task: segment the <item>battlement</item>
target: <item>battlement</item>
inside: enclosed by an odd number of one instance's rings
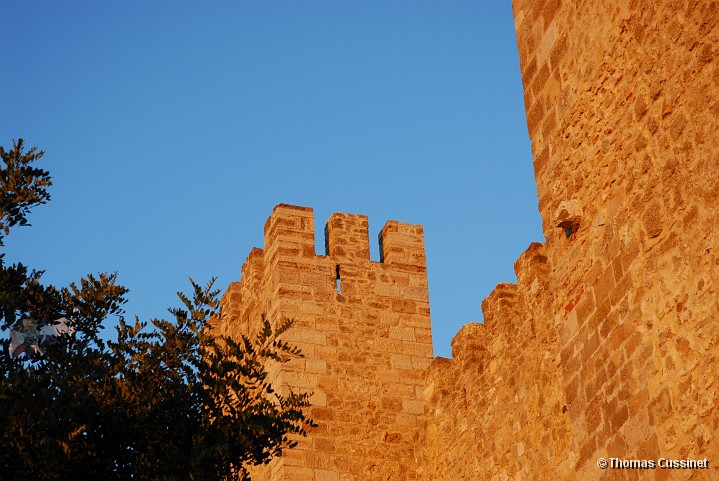
[[[380,262],[370,261],[367,216],[333,213],[325,228],[325,255],[316,255],[313,209],[279,204],[265,224],[264,249],[253,249],[242,268],[242,281],[232,283],[222,299],[220,322],[212,328],[228,335],[251,334],[263,313],[276,320],[291,317],[297,321],[287,337],[304,351],[305,358],[272,368],[271,381],[278,389],[313,393],[311,415],[319,425],[297,447],[251,475],[258,481],[514,480],[693,479],[718,479],[719,444],[715,440],[719,418],[715,374],[719,369],[718,242],[717,101],[719,19],[714,2],[561,2],[557,0],[512,0],[528,129],[531,138],[539,204],[546,242],[532,244],[514,263],[517,284],[499,284],[481,304],[485,323],[465,325],[452,340],[453,359],[433,359],[422,226],[388,221],[379,234]],[[709,459],[709,468],[694,470],[602,470],[596,460],[609,459]]]
[[[518,285],[535,293],[547,283],[549,267],[547,263],[546,248],[543,243],[534,242],[524,251],[516,261],[514,265],[514,270],[518,280]]]
[[[370,249],[368,229],[368,220],[367,216],[361,215],[355,215],[340,213],[335,213],[330,217],[325,227],[325,238],[326,254],[332,257],[350,259],[370,260]]]
[[[314,217],[312,208],[283,204],[279,204],[273,210],[264,227],[264,249],[266,261],[271,261],[276,255],[311,258],[315,256]]]
[[[264,227],[265,241],[264,249],[266,262],[279,256],[288,257],[311,258],[317,256],[315,252],[315,239],[314,214],[312,208],[283,204],[279,204],[273,210]],[[418,271],[426,271],[423,229],[421,225],[413,225],[391,220],[386,222],[379,235],[380,263]],[[327,221],[324,232],[325,236],[326,255],[337,259],[357,261],[370,261],[370,251],[367,216],[342,213],[334,213]]]
[[[557,410],[560,397],[555,395],[560,388],[555,364],[558,348],[550,330],[539,331],[536,327],[538,323],[534,310],[542,312],[542,294],[546,292],[547,276],[547,261],[544,244],[533,243],[515,261],[515,270],[518,280],[516,284],[500,283],[481,303],[485,323],[470,323],[463,326],[451,341],[453,359],[435,359],[425,374],[426,427],[421,436],[419,452],[419,469],[425,479],[490,479],[491,475],[501,478],[501,472],[525,472],[525,479],[535,479],[531,469],[544,469],[548,466],[559,469],[568,462],[561,457],[561,450],[550,455],[552,462],[533,465],[527,470],[524,447],[536,442],[528,436],[549,431],[565,437],[569,436],[564,418],[545,417],[533,413],[537,405],[545,403],[543,396],[548,395],[546,410]],[[546,438],[537,445],[547,445]],[[536,386],[541,382],[541,392]]]
[[[482,303],[485,325],[468,324],[452,339],[453,360],[435,360],[426,374],[426,425],[420,441],[418,469],[424,479],[602,480],[607,479],[717,479],[717,465],[695,470],[599,470],[598,459],[717,459],[719,446],[713,439],[719,417],[716,386],[706,381],[718,368],[716,227],[719,223],[716,101],[718,69],[716,52],[719,24],[715,2],[561,2],[557,0],[512,0],[528,128],[532,144],[538,198],[546,243],[531,245],[515,262],[517,284],[500,284]]]
[[[296,323],[283,337],[302,349],[305,357],[297,362],[273,367],[271,378],[276,388],[313,393],[310,415],[320,424],[290,455],[295,464],[283,465],[284,459],[275,461],[270,468],[256,472],[257,479],[273,480],[289,479],[339,479],[353,473],[357,479],[407,479],[408,467],[401,461],[410,457],[423,409],[422,374],[433,357],[423,235],[423,227],[389,220],[380,233],[380,262],[371,261],[367,216],[338,213],[332,214],[325,226],[325,255],[315,253],[314,213],[311,208],[280,204],[274,208],[264,227],[264,247],[252,249],[243,266],[241,280],[231,284],[222,301],[220,332],[230,335],[253,335],[259,327],[261,316],[266,313],[272,321],[294,318]],[[378,438],[385,458],[380,468],[368,466],[361,461],[376,454]]]

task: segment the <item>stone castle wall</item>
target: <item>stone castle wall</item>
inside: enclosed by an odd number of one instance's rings
[[[427,373],[425,394],[426,410],[418,454],[418,469],[421,479],[438,481],[508,479],[573,479],[572,435],[560,371],[560,350],[553,319],[542,314],[549,312],[551,295],[548,291],[548,267],[544,245],[535,243],[515,262],[518,284],[499,284],[482,305],[485,323],[465,325],[452,341],[452,360],[436,358]]]
[[[325,236],[328,255],[315,255],[314,213],[308,208],[279,204],[266,223],[264,249],[253,249],[242,269],[242,281],[230,285],[222,300],[220,332],[229,336],[254,335],[263,314],[274,320],[295,318],[295,326],[282,337],[303,349],[304,357],[274,370],[273,386],[313,393],[310,415],[318,425],[298,446],[253,475],[253,479],[269,481],[417,480],[412,462],[423,408],[423,373],[433,357],[422,227],[391,221],[386,223],[380,234],[380,262],[370,261],[367,216],[335,214],[327,222]]]
[[[716,384],[719,350],[718,244],[719,238],[719,67],[719,4],[708,1],[607,1],[515,0],[513,4],[540,209],[547,244],[532,247],[517,261],[517,286],[500,285],[483,304],[485,326],[466,326],[453,341],[453,360],[436,360],[428,372],[426,431],[418,465],[428,479],[719,479],[719,392]],[[599,457],[627,459],[709,459],[709,470],[600,470],[596,463]],[[541,275],[528,259],[544,265]]]
[[[289,451],[257,480],[480,480],[719,479],[719,253],[719,3],[711,1],[607,1],[513,0],[527,115],[545,243],[531,245],[515,264],[518,284],[500,284],[482,304],[485,323],[465,325],[452,342],[453,360],[432,357],[421,227],[391,222],[382,230],[383,263],[370,262],[365,217],[335,214],[327,224],[328,256],[315,256],[311,210],[279,205],[265,227],[265,250],[253,250],[243,268],[242,282],[230,285],[223,302],[223,330],[228,334],[251,333],[261,314],[299,319],[291,337],[307,352],[307,358],[275,374],[281,384],[315,392],[313,415],[321,424],[297,450]],[[629,459],[709,459],[708,470],[601,470],[595,464],[599,457]],[[335,292],[338,265],[342,294]]]
[[[719,67],[719,4],[711,1],[658,1],[558,2],[514,1],[514,8],[529,130],[535,156],[535,169],[550,272],[548,280],[552,318],[556,319],[564,393],[572,428],[572,448],[578,480],[601,478],[596,466],[597,457],[644,458],[707,458],[714,463],[710,470],[677,472],[659,470],[646,476],[661,479],[714,479],[719,477],[719,444],[713,433],[719,432],[719,390],[714,380],[719,372],[719,285],[719,134]],[[579,228],[569,240],[557,226],[562,220],[564,205]],[[605,472],[614,479],[633,478],[632,472]]]

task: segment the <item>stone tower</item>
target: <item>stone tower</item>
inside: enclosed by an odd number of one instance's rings
[[[545,243],[532,245],[516,262],[517,284],[502,284],[482,303],[485,323],[465,326],[453,341],[453,359],[435,359],[427,374],[426,426],[417,450],[423,480],[559,480],[719,479],[719,251],[719,5],[716,1],[628,0],[512,0],[530,139]],[[655,462],[654,468],[620,469],[611,465],[643,461]],[[697,462],[694,469],[668,469],[665,460]]]
[[[299,446],[252,475],[257,481],[340,481],[405,480],[416,479],[413,461],[423,407],[423,373],[433,357],[423,235],[422,226],[388,221],[380,233],[380,262],[371,262],[367,216],[336,213],[330,217],[325,229],[326,255],[315,255],[314,212],[309,208],[281,204],[275,208],[264,228],[264,249],[253,249],[242,268],[242,281],[231,284],[223,297],[220,330],[225,335],[254,334],[264,313],[271,319],[295,318],[296,324],[282,337],[301,348],[305,356],[274,371],[272,385],[313,393],[310,415],[319,424]]]
[[[643,479],[716,479],[719,475],[719,391],[715,381],[719,368],[719,18],[719,5],[716,1],[624,0],[601,1],[513,0],[513,5],[540,210],[546,239],[548,311],[542,316],[555,322],[559,370],[571,442],[572,469],[578,480],[600,479],[604,474],[597,466],[597,459],[710,459],[709,469],[669,470],[658,467]],[[632,480],[626,472],[608,470],[606,476]]]

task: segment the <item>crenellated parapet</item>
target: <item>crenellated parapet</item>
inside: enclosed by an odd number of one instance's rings
[[[426,479],[500,479],[510,473],[528,479],[543,479],[558,470],[567,471],[571,461],[565,457],[571,441],[570,426],[560,415],[564,406],[557,366],[559,350],[553,328],[548,330],[542,316],[547,283],[547,260],[543,244],[533,243],[518,259],[515,265],[518,284],[500,283],[481,304],[485,323],[471,323],[462,327],[452,341],[452,359],[435,359],[425,375],[425,423],[419,449],[418,472]],[[545,448],[550,436],[562,438],[551,452]]]
[[[388,221],[379,235],[380,262],[371,261],[367,216],[336,213],[326,222],[324,256],[315,252],[314,214],[310,208],[279,204],[266,222],[263,249],[253,249],[242,268],[241,280],[230,285],[221,302],[221,317],[212,330],[235,336],[253,334],[263,313],[276,320],[291,317],[297,321],[286,337],[305,351],[305,357],[271,369],[271,381],[278,389],[313,393],[311,415],[319,425],[294,449],[252,474],[258,481],[500,480],[719,479],[719,385],[714,380],[719,369],[719,212],[718,137],[719,21],[716,2],[637,1],[570,2],[555,0],[512,0],[512,7],[545,243],[533,243],[515,262],[516,284],[499,284],[481,304],[485,322],[465,325],[452,340],[452,359],[433,359],[422,226]],[[660,460],[708,460],[706,469],[601,469],[598,460]]]
[[[470,323],[463,326],[452,341],[452,355],[455,361],[471,359],[472,363],[481,362],[480,358],[493,355],[492,348],[493,343],[497,343],[500,338],[507,343],[521,342],[523,337],[532,337],[536,334],[532,323],[526,324],[534,318],[526,309],[537,305],[537,294],[546,289],[548,268],[544,245],[540,243],[533,243],[521,255],[515,263],[515,270],[518,280],[518,284],[499,283],[495,288],[481,303],[484,319],[483,323]],[[521,330],[528,326],[530,330]]]
[[[370,249],[368,229],[369,224],[367,216],[341,213],[335,213],[328,219],[325,229],[325,243],[327,255],[333,258],[370,260]]]
[[[507,317],[511,318],[512,314],[516,313],[518,301],[518,291],[517,284],[499,283],[486,299],[484,299],[481,304],[485,324],[493,324],[499,320]]]
[[[307,207],[294,206],[285,204],[278,204],[264,225],[264,252],[265,262],[272,264],[274,260],[280,257],[290,257],[311,258],[315,256],[314,217],[312,209]]]
[[[278,389],[313,393],[311,415],[319,426],[291,452],[255,473],[253,478],[268,481],[307,479],[406,480],[417,479],[413,468],[403,461],[412,458],[424,407],[422,374],[433,357],[423,235],[422,227],[394,221],[387,222],[380,234],[380,262],[371,261],[367,216],[340,213],[332,214],[325,227],[325,255],[315,253],[314,213],[310,208],[279,204],[273,211],[265,225],[264,248],[253,248],[242,268],[242,281],[232,283],[222,300],[221,331],[232,335],[252,335],[258,328],[263,313],[276,321],[287,318],[295,319],[295,325],[284,337],[303,350],[305,358],[272,368],[271,380]]]
[[[423,230],[422,225],[411,225],[393,221],[388,221],[380,232],[380,256],[381,262],[390,265],[394,265],[422,272],[426,271],[426,261],[424,245]]]
[[[548,281],[549,269],[545,244],[534,242],[523,252],[514,264],[514,270],[518,281],[518,285],[525,291],[531,294],[535,294],[546,287]]]
[[[529,134],[532,142],[538,201],[546,243],[532,245],[516,261],[517,285],[501,284],[482,302],[485,324],[464,326],[453,340],[453,360],[434,361],[426,375],[427,416],[418,469],[426,479],[602,480],[609,479],[716,479],[719,475],[719,445],[714,440],[719,420],[715,374],[719,368],[717,227],[719,223],[719,179],[716,156],[719,146],[717,104],[719,18],[715,2],[621,2],[563,2],[555,0],[512,0]],[[656,463],[653,469],[601,469],[602,459],[622,465],[632,459]],[[695,469],[667,469],[659,464],[661,459],[694,460]]]

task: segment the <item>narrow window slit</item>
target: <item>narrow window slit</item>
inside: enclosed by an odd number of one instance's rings
[[[578,223],[569,221],[563,221],[557,226],[564,230],[566,238],[569,239],[578,229]]]
[[[341,285],[340,266],[336,264],[336,288],[337,294],[341,294]]]

